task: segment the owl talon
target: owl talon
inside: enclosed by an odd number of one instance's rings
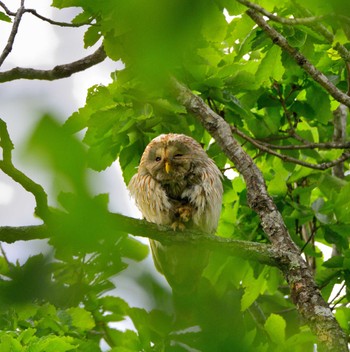
[[[180,220],[185,223],[190,221],[192,213],[192,207],[188,205],[186,206],[182,206],[177,209],[177,213],[179,217]]]
[[[170,226],[174,231],[180,230],[178,231],[184,231],[186,227],[185,226],[182,222],[177,221],[173,222]]]

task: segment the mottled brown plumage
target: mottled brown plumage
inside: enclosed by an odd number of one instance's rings
[[[146,148],[142,156],[138,171],[130,181],[129,190],[144,218],[148,221],[158,224],[171,226],[174,230],[187,228],[195,228],[211,234],[215,232],[220,215],[223,189],[221,179],[221,173],[215,164],[208,156],[197,141],[190,137],[180,134],[163,134],[153,139]],[[181,267],[181,256],[184,258],[183,264],[187,261],[186,265],[196,266],[196,258],[185,258],[191,255],[184,246],[176,245],[166,248],[156,241],[151,241],[152,252],[156,266],[167,278],[170,284],[181,284],[176,274],[187,269]]]

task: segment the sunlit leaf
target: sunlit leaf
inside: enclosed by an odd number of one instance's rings
[[[284,319],[279,315],[275,314],[271,314],[267,319],[264,326],[271,339],[276,345],[281,346],[285,341],[285,333],[286,323]]]

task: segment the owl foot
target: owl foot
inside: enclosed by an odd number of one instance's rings
[[[176,221],[175,221],[170,225],[173,230],[176,231],[184,231],[186,227],[185,226],[182,222]]]
[[[184,223],[188,223],[191,219],[192,211],[192,207],[188,204],[177,206],[174,216],[176,220],[171,224],[171,228],[175,231],[177,230],[184,231],[186,227]]]
[[[185,223],[190,221],[192,213],[192,207],[189,205],[183,205],[177,208],[177,214],[180,220]]]

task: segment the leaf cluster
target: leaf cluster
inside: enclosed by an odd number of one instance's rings
[[[248,206],[246,188],[241,176],[230,177],[227,171],[236,169],[201,124],[175,99],[169,79],[173,75],[198,94],[210,107],[236,130],[238,139],[263,173],[268,189],[283,217],[290,234],[312,267],[325,300],[329,300],[336,284],[343,284],[343,289],[331,304],[337,308],[336,317],[344,331],[349,332],[349,207],[349,160],[342,160],[343,178],[336,177],[331,169],[312,167],[334,161],[342,156],[346,147],[332,148],[335,114],[340,104],[318,84],[287,51],[274,43],[246,12],[246,1],[206,0],[129,1],[53,0],[56,8],[79,7],[82,11],[71,23],[88,23],[84,38],[84,47],[90,47],[102,39],[105,52],[113,60],[122,60],[126,68],[111,74],[111,82],[108,86],[97,85],[89,89],[85,105],[67,119],[62,128],[49,116],[44,116],[35,130],[28,147],[52,174],[58,203],[45,221],[51,234],[50,243],[54,249],[54,255],[32,257],[23,265],[9,263],[3,257],[0,261],[2,302],[0,346],[5,351],[98,351],[103,340],[113,352],[142,351],[230,351],[236,348],[242,351],[304,351],[312,348],[315,338],[299,318],[289,293],[288,284],[277,269],[251,261],[229,257],[224,253],[213,251],[194,297],[175,297],[174,307],[168,307],[169,292],[151,276],[143,274],[137,279],[139,287],[152,298],[155,309],[132,308],[119,297],[110,295],[120,274],[132,261],[142,261],[148,254],[147,248],[117,227],[108,210],[108,195],[92,195],[87,176],[87,168],[101,172],[118,159],[126,184],[135,172],[144,148],[152,138],[162,133],[175,132],[190,135],[201,143],[225,175],[223,207],[218,232],[218,236],[267,243],[259,218]],[[317,1],[291,2],[259,1],[259,6],[283,19],[303,18],[305,23],[285,23],[281,20],[270,20],[269,25],[284,37],[293,48],[324,74],[328,81],[343,93],[349,90],[349,64],[338,49],[340,44],[346,49],[349,37],[348,20],[340,20],[349,7],[339,0],[321,4]],[[321,243],[338,254],[325,262],[319,247]],[[134,328],[123,330],[113,325],[127,318],[132,322]],[[84,130],[83,144],[71,135]],[[323,19],[306,23],[305,18],[313,16]],[[8,21],[10,15],[0,12],[0,20]],[[348,133],[350,124],[346,123],[344,134]],[[223,13],[233,16],[229,21]]]

